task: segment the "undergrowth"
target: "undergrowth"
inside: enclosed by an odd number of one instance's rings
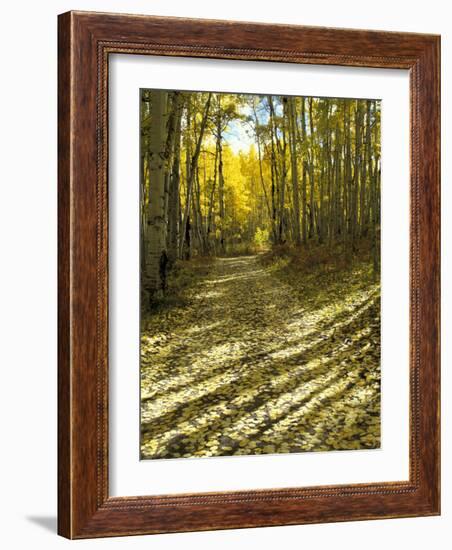
[[[215,260],[211,257],[197,257],[189,260],[177,260],[167,274],[167,285],[164,293],[158,297],[154,297],[150,311],[145,311],[144,317],[159,310],[181,307],[188,305],[187,291],[197,284],[210,273],[211,268]]]
[[[287,245],[278,245],[260,256],[261,263],[272,271],[274,275],[288,283],[298,291],[303,292],[305,288],[328,287],[333,291],[340,291],[341,285],[352,283],[358,287],[377,284],[378,280],[373,271],[371,251],[371,244],[366,240],[362,240],[355,243],[354,250],[347,249],[343,244],[331,245],[310,244],[298,247]]]

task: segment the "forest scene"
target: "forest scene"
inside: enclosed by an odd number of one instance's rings
[[[140,180],[141,341],[140,354],[141,435],[140,458],[159,459],[374,449],[380,448],[380,100],[153,90],[140,90]]]

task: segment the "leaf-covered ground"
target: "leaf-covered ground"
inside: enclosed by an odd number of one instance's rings
[[[379,285],[373,283],[366,263],[330,273],[315,269],[297,278],[287,274],[284,261],[264,263],[259,255],[217,259],[199,274],[199,281],[185,290],[182,302],[159,308],[143,320],[141,347],[141,456],[146,459],[278,453],[378,448],[380,444],[380,307]]]

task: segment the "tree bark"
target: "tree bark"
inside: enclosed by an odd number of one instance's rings
[[[315,210],[314,206],[315,194],[314,166],[315,160],[315,143],[314,134],[313,113],[313,109],[312,98],[309,98],[309,110],[310,132],[310,141],[311,149],[309,157],[310,157],[309,169],[310,189],[310,215],[309,234],[309,238],[312,238],[314,236],[315,226]]]
[[[184,213],[181,230],[180,255],[182,255],[184,244],[187,244],[187,228],[189,217],[191,198],[192,191],[195,174],[195,170],[199,156],[209,113],[211,101],[212,93],[209,93],[204,112],[200,130],[195,150],[190,162],[189,155],[187,159],[187,188]],[[189,113],[187,117],[189,120]]]
[[[144,290],[147,295],[146,299],[150,300],[164,292],[166,284],[166,270],[167,258],[165,237],[166,231],[165,206],[165,180],[167,153],[166,146],[167,130],[166,126],[167,116],[166,110],[168,93],[164,91],[156,91],[152,93],[151,110],[151,119],[152,123],[150,127],[149,160],[150,190],[146,233]]]
[[[219,207],[220,229],[220,249],[223,254],[225,253],[225,215],[224,192],[223,158],[222,137],[222,127],[221,104],[220,95],[218,101],[217,127],[218,151],[218,169],[219,191]]]
[[[167,238],[168,260],[169,268],[173,265],[178,255],[179,224],[180,211],[180,157],[181,125],[183,106],[182,98],[180,93],[174,98],[173,111],[173,118],[168,124],[168,134],[172,133],[171,139],[167,139],[167,149],[171,151],[172,163],[170,168],[170,172],[168,190],[168,225]]]
[[[295,98],[289,98],[289,118],[290,122],[289,131],[289,137],[291,156],[291,168],[292,184],[293,206],[294,230],[294,240],[297,247],[301,244],[300,221],[299,191],[298,186],[298,164],[296,142],[296,129],[297,123]]]

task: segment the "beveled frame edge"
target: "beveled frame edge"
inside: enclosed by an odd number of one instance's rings
[[[69,538],[77,538],[386,518],[440,514],[439,409],[439,287],[440,129],[439,114],[440,36],[431,35],[354,30],[82,12],[68,12],[59,16],[58,107],[58,298],[59,302],[58,325],[58,533]],[[185,56],[410,69],[411,133],[410,312],[410,480],[402,482],[140,497],[108,497],[108,252],[108,56],[113,53]]]

